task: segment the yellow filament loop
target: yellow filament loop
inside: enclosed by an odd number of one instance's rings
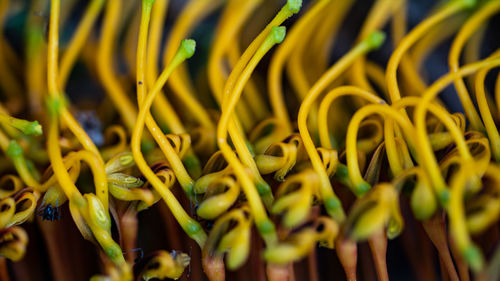
[[[268,217],[260,199],[259,195],[254,185],[245,168],[227,142],[228,127],[235,107],[240,97],[244,87],[251,74],[261,59],[275,44],[279,44],[285,38],[285,27],[273,27],[263,42],[242,72],[240,77],[236,82],[233,89],[230,94],[226,95],[222,107],[222,112],[217,129],[217,138],[219,147],[229,165],[233,168],[236,175],[246,196],[259,231],[265,240],[266,244],[271,245],[275,243],[277,239],[274,225]]]
[[[289,0],[273,19],[256,38],[255,38],[242,55],[240,59],[234,67],[224,86],[223,97],[230,96],[235,87],[242,87],[242,91],[245,84],[240,84],[239,76],[249,69],[247,65],[259,48],[263,46],[266,39],[269,38],[271,29],[276,27],[299,10],[302,2],[295,0]],[[228,130],[231,138],[241,160],[249,169],[256,184],[260,195],[261,194],[265,204],[269,207],[274,199],[272,193],[268,184],[263,180],[253,159],[253,156],[249,150],[244,135],[238,127],[233,115],[231,113],[228,125]],[[226,105],[226,100],[223,100],[222,107],[223,109]]]
[[[318,16],[322,12],[324,8],[331,0],[321,0],[316,3],[307,13],[303,15],[293,27],[285,40],[277,49],[272,59],[268,74],[268,88],[270,101],[274,116],[280,120],[286,127],[288,134],[292,132],[292,127],[285,104],[282,86],[282,73],[283,67],[287,59],[291,54],[294,51],[297,41],[303,39],[302,35],[304,31]]]
[[[384,33],[376,32],[371,34],[368,38],[364,40],[354,47],[350,52],[345,55],[326,72],[314,85],[309,91],[307,95],[304,99],[298,113],[298,126],[301,137],[314,169],[318,173],[320,180],[320,194],[328,212],[336,221],[343,221],[345,217],[340,201],[334,193],[328,176],[323,165],[307,127],[307,118],[311,108],[317,98],[328,85],[347,69],[357,58],[367,52],[380,46],[384,40]]]
[[[97,70],[106,92],[117,109],[129,132],[131,132],[136,121],[137,111],[130,100],[117,77],[113,72],[113,68],[114,62],[113,58],[115,42],[117,38],[117,26],[120,18],[121,6],[121,0],[108,0],[102,26],[102,33],[97,52],[97,61],[96,59]]]
[[[155,83],[152,89],[141,103],[140,109],[135,127],[132,135],[131,146],[132,152],[137,166],[148,181],[161,196],[164,200],[174,216],[186,233],[197,242],[200,247],[203,248],[207,236],[199,224],[187,214],[168,187],[158,178],[148,165],[144,158],[141,151],[140,144],[144,126],[144,123],[150,121],[148,117],[151,105],[170,75],[177,66],[185,60],[193,55],[195,47],[195,42],[191,40],[185,40],[181,42],[181,46],[169,65],[165,68]],[[146,14],[150,10],[153,0],[143,0],[143,10]],[[177,155],[170,146],[172,150],[171,154]],[[140,61],[138,61],[138,66],[140,65]]]
[[[89,5],[82,18],[70,42],[66,51],[62,56],[60,64],[59,77],[59,85],[60,89],[64,89],[66,85],[73,66],[93,27],[104,5],[105,0],[92,0]]]
[[[422,95],[422,99],[417,106],[414,115],[414,121],[416,129],[418,141],[419,162],[423,165],[428,173],[442,205],[447,206],[447,202],[449,198],[449,192],[446,187],[446,184],[441,174],[430,144],[427,137],[426,126],[426,112],[431,102],[438,94],[442,90],[451,83],[458,77],[469,75],[481,69],[500,65],[500,59],[491,57],[482,61],[464,66],[459,71],[450,73],[442,77],[431,85]],[[466,144],[456,143],[461,152],[467,162],[471,157]],[[455,126],[447,128],[451,133],[462,136],[461,132]]]
[[[392,13],[394,13],[400,6],[402,1],[386,0],[377,0],[373,6],[370,10],[369,14],[365,20],[361,29],[360,34],[358,37],[358,42],[364,40],[372,32],[383,27],[383,26],[388,20]],[[358,86],[366,90],[373,92],[372,88],[366,77],[365,64],[365,57],[360,57],[352,66],[351,70],[349,74],[352,81],[354,85]],[[321,122],[321,118],[317,117],[319,118],[318,122]]]
[[[500,135],[492,115],[490,109],[486,95],[484,82],[488,71],[492,68],[486,68],[479,71],[476,76],[475,86],[475,90],[476,98],[479,110],[483,121],[485,125],[490,144],[494,157],[497,162],[500,162]],[[500,54],[498,51],[497,54]]]
[[[170,164],[181,186],[188,196],[192,196],[192,191],[193,181],[183,164],[179,156],[161,130],[152,116],[149,110],[144,110],[147,86],[145,82],[145,71],[146,53],[149,24],[151,13],[151,11],[154,0],[143,0],[142,9],[142,13],[138,43],[137,54],[137,71],[136,75],[137,85],[137,96],[139,109],[145,112],[145,123],[151,134],[157,143]],[[158,96],[155,92],[154,97]],[[171,68],[170,64],[167,68]]]
[[[153,85],[158,75],[158,55],[160,51],[163,24],[167,11],[169,0],[156,0],[153,6],[153,9],[151,17],[151,25],[148,46],[146,72],[146,81],[148,85]],[[167,125],[170,131],[176,134],[184,133],[185,131],[183,124],[163,92],[160,92],[155,100],[153,104],[153,109],[154,115],[158,117],[160,125]]]
[[[364,118],[372,114],[381,114],[383,117],[392,119],[398,123],[404,131],[406,135],[410,140],[414,140],[414,130],[412,125],[407,118],[396,110],[388,105],[376,104],[372,104],[363,107],[356,112],[350,121],[346,137],[346,157],[349,177],[353,185],[354,191],[357,195],[362,195],[370,189],[369,185],[363,178],[360,171],[358,161],[357,147],[356,142],[359,125]],[[413,146],[411,142],[409,146]],[[386,150],[390,150],[388,146]]]
[[[401,98],[397,80],[397,68],[407,50],[435,25],[450,16],[474,4],[474,1],[466,0],[453,0],[441,10],[423,21],[408,34],[401,41],[391,56],[388,63],[386,71],[386,79],[391,101],[392,103]]]
[[[185,38],[190,31],[197,23],[199,21],[222,3],[220,0],[215,1],[211,0],[192,0],[187,5],[176,22],[169,37],[169,42],[164,52],[164,62],[165,64],[172,59],[176,51],[176,45],[181,39]],[[177,96],[185,105],[199,124],[212,131],[214,130],[214,125],[211,120],[212,120],[205,109],[196,99],[193,93],[192,86],[187,74],[187,70],[181,65],[180,68],[173,73],[169,83],[173,91]]]
[[[467,39],[471,37],[486,20],[496,14],[500,9],[500,1],[489,1],[468,20],[463,26],[455,38],[450,49],[449,57],[448,59],[450,68],[450,72],[455,73],[459,71],[459,59],[461,50]],[[478,114],[471,100],[465,84],[463,80],[458,76],[454,83],[457,91],[467,117],[472,127],[476,130],[484,131],[484,127]]]
[[[104,165],[103,161],[95,145],[85,132],[67,110],[63,102],[63,98],[58,87],[58,30],[59,18],[60,0],[51,0],[51,13],[49,31],[48,56],[48,88],[50,96],[47,103],[50,119],[49,133],[47,142],[48,146],[47,149],[51,163],[52,163],[54,172],[59,183],[66,195],[71,200],[77,200],[77,204],[80,208],[85,204],[83,198],[71,180],[63,162],[59,140],[58,120],[60,116],[87,151],[90,151],[100,164]],[[103,193],[101,190],[96,194],[103,205],[107,210],[108,200],[107,181],[99,183],[99,186],[105,189]]]
[[[380,104],[385,104],[385,101],[380,98],[374,94],[370,92],[354,86],[343,86],[334,89],[327,93],[321,101],[319,110],[318,115],[318,127],[320,139],[321,146],[329,149],[333,149],[328,128],[328,111],[330,107],[334,100],[342,96],[351,95],[358,96],[365,99],[370,102]]]

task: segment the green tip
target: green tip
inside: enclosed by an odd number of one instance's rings
[[[122,257],[122,250],[117,244],[113,243],[107,247],[103,248],[104,251],[109,258],[113,261],[114,261],[121,258],[119,257]]]
[[[152,6],[155,1],[156,0],[143,0],[143,4],[145,5]]]
[[[483,258],[481,252],[477,247],[473,245],[469,245],[465,251],[464,252],[464,257],[467,262],[471,267],[473,271],[478,272],[482,269],[483,265]]]
[[[7,155],[8,155],[13,158],[16,157],[23,155],[23,149],[15,140],[11,140],[7,149]]]
[[[464,4],[466,8],[471,8],[475,7],[478,1],[476,0],[457,0],[460,1]]]
[[[179,52],[183,52],[182,53],[186,59],[188,59],[192,57],[194,55],[196,47],[196,43],[194,40],[190,39],[186,39],[181,41],[181,44],[179,48]]]
[[[284,39],[286,35],[286,27],[282,26],[277,26],[279,27],[272,27],[270,34],[270,35],[272,38],[274,43],[276,44],[280,44]]]
[[[295,14],[296,13],[301,9],[302,4],[302,0],[288,0],[287,3],[289,10]]]
[[[357,186],[354,191],[356,195],[357,196],[359,197],[363,195],[371,189],[371,185],[366,182],[363,182],[358,185]]]
[[[268,183],[264,181],[258,181],[256,184],[256,188],[259,194],[259,195],[263,195],[268,193],[271,192],[271,189]]]
[[[450,191],[446,189],[445,189],[439,193],[438,196],[440,204],[444,207],[446,207],[448,205],[450,198]]]
[[[326,209],[331,210],[335,209],[341,206],[341,205],[340,201],[336,198],[335,197],[331,197],[327,199],[324,202]]]
[[[258,229],[261,234],[268,234],[275,231],[275,227],[273,223],[269,220],[265,220],[258,224]]]
[[[202,228],[201,228],[200,224],[194,221],[190,221],[185,227],[185,231],[189,236],[194,235],[199,232]]]
[[[131,165],[134,161],[134,159],[132,153],[127,152],[126,154],[122,155],[119,157],[119,161],[121,166],[127,166]]]
[[[57,97],[48,97],[46,100],[46,105],[48,113],[53,116],[58,116],[60,112],[64,105],[64,101]]]
[[[386,38],[386,34],[384,32],[380,31],[373,31],[365,40],[365,41],[370,47],[370,49],[378,49],[384,42]]]
[[[39,123],[39,122],[35,120],[36,121],[30,122],[29,122],[25,129],[22,131],[27,135],[32,135],[37,136],[42,134],[42,127]]]

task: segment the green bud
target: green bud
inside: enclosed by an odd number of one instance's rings
[[[178,51],[182,55],[184,59],[188,59],[192,57],[194,55],[196,48],[196,43],[194,40],[190,39],[185,39],[181,41],[181,44]]]
[[[269,35],[272,39],[274,44],[280,44],[284,39],[286,35],[286,27],[282,26],[278,26],[276,27],[272,27],[271,31]]]
[[[144,0],[142,1],[143,5],[149,6],[150,7],[154,4],[155,0]]]
[[[293,14],[298,13],[301,8],[302,4],[302,0],[288,0],[286,6],[287,4],[288,8]]]
[[[61,110],[64,105],[64,103],[60,98],[56,97],[48,97],[46,100],[46,105],[49,115],[55,116],[59,115],[59,114]]]
[[[22,131],[24,134],[37,136],[42,134],[42,127],[37,120],[30,122],[31,121],[22,120],[18,119],[15,125],[13,126],[15,127]]]
[[[467,262],[471,267],[473,271],[478,272],[483,268],[484,263],[481,251],[474,245],[470,245],[465,249],[464,253],[464,257]]]
[[[378,49],[384,42],[386,38],[386,36],[384,32],[380,31],[373,31],[365,40],[364,42],[366,42],[371,50]]]
[[[11,140],[7,149],[7,154],[12,158],[14,158],[19,157],[23,155],[23,149],[15,140]]]
[[[438,196],[440,204],[444,207],[448,206],[450,198],[451,195],[449,190],[445,188],[440,192],[439,192]]]
[[[361,182],[363,183],[358,184],[355,189],[354,191],[356,195],[357,196],[359,197],[363,195],[371,189],[371,185],[366,182]]]
[[[93,194],[86,194],[83,196],[87,199],[88,205],[88,210],[89,216],[93,223],[94,223],[102,229],[108,232],[110,231],[111,227],[111,223],[110,219],[105,210],[100,200]]]
[[[269,220],[264,220],[266,221],[263,221],[257,225],[258,229],[261,234],[267,234],[271,233],[275,231],[275,227],[273,223]]]
[[[195,221],[190,221],[184,228],[186,233],[190,236],[195,234],[199,232],[201,229],[201,227],[199,223]]]
[[[456,1],[461,1],[465,6],[467,8],[474,8],[477,4],[478,1],[476,0],[458,0]]]

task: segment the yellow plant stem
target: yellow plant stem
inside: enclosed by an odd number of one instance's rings
[[[458,14],[442,22],[436,26],[427,34],[420,40],[416,42],[411,51],[411,60],[414,64],[414,68],[417,73],[420,72],[426,59],[427,59],[432,52],[436,48],[455,34],[456,34],[463,24],[466,18],[466,14]]]
[[[433,15],[424,20],[402,39],[392,54],[389,60],[386,71],[386,79],[391,100],[391,102],[394,102],[401,98],[401,94],[398,86],[397,75],[397,70],[402,58],[409,49],[424,35],[437,24],[443,20],[461,11],[470,6],[470,1],[464,0],[454,0],[449,2],[444,8]]]
[[[216,38],[214,41],[209,57],[208,66],[208,71],[209,83],[215,99],[220,107],[223,94],[225,80],[227,75],[227,71],[223,65],[223,61],[224,55],[232,43],[233,39],[237,33],[241,30],[242,26],[256,8],[261,2],[261,0],[246,1],[242,6],[240,1],[236,0],[229,3],[219,23]],[[250,129],[251,119],[251,115],[248,109],[240,103],[238,103],[236,111],[238,118],[235,118],[235,122],[239,123],[241,120],[241,126],[246,130]]]
[[[217,129],[217,139],[219,147],[229,165],[232,167],[246,196],[258,230],[268,246],[275,244],[277,242],[277,238],[274,225],[268,217],[257,191],[245,168],[227,142],[227,137],[228,129],[233,111],[242,93],[244,87],[254,69],[262,58],[274,45],[279,43],[284,39],[285,33],[284,28],[278,27],[274,27],[268,34],[262,43],[241,73],[230,94],[227,94],[222,106],[222,112]]]
[[[462,27],[454,40],[450,49],[448,60],[451,72],[457,72],[459,68],[460,53],[468,38],[470,38],[485,21],[500,11],[500,1],[489,1],[470,17]],[[474,105],[471,100],[465,84],[463,80],[457,78],[454,83],[466,115],[472,127],[476,130],[484,130],[484,127],[479,116],[476,111]]]
[[[59,74],[60,86],[59,84],[60,89],[65,89],[70,74],[75,62],[89,35],[104,5],[105,0],[92,0],[89,4],[69,44],[64,54],[62,55],[60,65]]]
[[[294,14],[298,12],[301,6],[301,0],[288,0],[285,5],[264,29],[252,42],[247,48],[240,58],[240,59],[231,72],[225,84],[224,83],[223,97],[230,94],[233,90],[234,86],[245,67],[256,51],[268,35],[272,28],[278,26]]]
[[[293,130],[284,99],[284,95],[282,87],[283,83],[282,78],[283,66],[292,53],[298,40],[303,40],[302,35],[304,31],[320,14],[330,1],[331,0],[320,0],[298,20],[288,34],[285,40],[276,50],[271,61],[268,74],[268,88],[270,101],[274,116],[281,121],[289,135]]]
[[[383,68],[371,61],[366,61],[365,64],[365,69],[367,76],[371,82],[372,81],[383,93],[383,95],[386,100],[389,100],[389,97],[386,85],[385,76],[385,74]]]
[[[253,80],[249,80],[244,90],[244,94],[242,98],[239,103],[243,105],[241,108],[248,108],[254,117],[251,121],[252,129],[256,121],[257,122],[265,119],[269,115],[269,111],[266,104],[263,100],[258,88],[256,84]],[[229,62],[233,67],[237,62],[241,55],[238,38],[234,38],[236,42],[234,42],[228,46],[228,56]]]
[[[153,137],[158,144],[163,153],[170,164],[176,176],[176,177],[186,194],[191,197],[193,195],[192,187],[194,182],[183,165],[182,161],[166,137],[161,130],[152,116],[149,110],[144,110],[146,126]],[[142,0],[142,13],[137,52],[137,60],[136,64],[137,68],[136,72],[137,90],[137,98],[140,112],[145,105],[147,85],[145,82],[145,70],[146,54],[149,23],[154,0]]]
[[[147,85],[153,85],[158,75],[158,65],[164,21],[166,16],[169,0],[156,0],[153,6],[151,17],[151,28],[150,28],[147,51],[146,79]],[[163,92],[160,92],[153,104],[153,109],[154,115],[158,117],[160,125],[167,125],[170,131],[176,134],[184,133],[185,131],[184,126],[171,104],[165,96]]]
[[[131,147],[135,162],[138,167],[147,180],[162,197],[176,219],[187,234],[198,243],[201,248],[203,248],[207,236],[199,224],[187,214],[173,194],[169,189],[151,169],[148,165],[143,156],[141,150],[141,139],[145,122],[148,122],[147,118],[151,105],[170,75],[177,66],[194,53],[194,41],[183,41],[178,52],[170,64],[166,67],[158,78],[151,90],[142,100],[137,120],[132,136]],[[153,1],[149,0],[143,0],[143,15],[150,11]],[[171,154],[177,156],[171,147]],[[142,63],[138,61],[138,67]],[[178,163],[171,163],[172,165]],[[138,70],[138,76],[140,71]]]
[[[153,85],[158,75],[158,55],[160,54],[161,38],[163,34],[163,27],[169,1],[170,0],[156,0],[153,6],[151,17],[151,25],[148,42],[146,73],[146,83],[149,85]],[[160,125],[162,128],[166,125],[169,131],[175,134],[182,134],[187,132],[182,122],[173,107],[165,96],[163,92],[160,92],[152,106],[153,106],[153,115],[159,119]],[[192,176],[198,177],[201,169],[198,158],[194,154],[193,150],[190,148],[183,160]]]
[[[331,185],[330,180],[312,139],[307,127],[307,118],[311,108],[318,97],[322,92],[360,56],[373,49],[381,45],[384,39],[384,34],[376,32],[371,34],[368,38],[361,42],[352,49],[331,67],[323,75],[311,88],[301,104],[298,115],[298,124],[299,130],[303,143],[314,169],[318,175],[320,180],[320,184],[319,188],[321,197],[329,215],[333,217],[336,221],[342,221],[346,218],[340,201],[335,194]]]
[[[239,61],[235,65],[224,86],[222,108],[224,109],[227,103],[226,97],[231,95],[237,85],[243,89],[247,81],[240,82],[241,76],[245,71],[250,71],[249,65],[245,65],[251,60],[256,60],[255,54],[257,53],[271,34],[271,30],[295,13],[300,9],[301,2],[290,0],[287,3],[259,35],[255,38],[242,55]],[[274,199],[269,185],[263,180],[251,153],[248,148],[244,135],[238,128],[238,125],[235,121],[233,113],[230,113],[227,127],[231,138],[241,160],[249,169],[255,183],[256,183],[258,191],[264,200],[266,206],[270,206]],[[249,76],[251,72],[246,74]]]
[[[185,38],[196,25],[200,21],[218,7],[223,2],[219,0],[195,0],[189,2],[177,20],[170,34],[167,45],[164,52],[164,64],[170,61],[175,53],[178,46],[178,42]],[[212,131],[215,130],[212,120],[203,106],[197,101],[193,92],[193,88],[187,74],[187,70],[181,66],[172,75],[172,76],[169,80],[169,84],[176,95],[182,102],[198,123],[202,126]]]
[[[50,96],[47,101],[47,105],[50,117],[49,134],[47,145],[47,149],[52,166],[59,183],[70,200],[77,200],[76,203],[79,208],[84,205],[84,200],[82,196],[78,191],[72,181],[63,163],[61,149],[59,143],[59,119],[66,124],[86,150],[90,151],[95,158],[91,162],[93,166],[102,168],[102,172],[104,172],[104,164],[99,152],[94,144],[78,123],[68,111],[63,100],[63,96],[59,88],[58,69],[58,30],[59,18],[60,0],[51,0],[51,12],[49,30],[47,77],[48,90]],[[108,201],[107,181],[98,170],[98,168],[92,170],[96,174],[94,175],[96,184],[97,196],[107,211]]]
[[[370,33],[383,27],[391,15],[393,13],[398,9],[401,4],[401,1],[387,0],[377,0],[374,4],[364,22],[357,40],[359,42],[365,39]],[[366,90],[373,92],[373,90],[366,76],[365,65],[366,57],[360,57],[357,61],[353,63],[352,67],[349,73],[350,79],[353,83],[353,84]],[[358,105],[361,102],[357,102]]]
[[[33,114],[38,117],[42,113],[43,107],[43,96],[46,91],[46,80],[45,69],[46,55],[44,38],[42,24],[33,16],[29,16],[26,29],[26,68],[25,73],[28,96],[28,100],[30,105],[30,109]],[[35,14],[34,10],[38,10],[37,1],[33,1],[33,5],[30,10],[30,14]],[[46,120],[39,120],[43,122]]]
[[[10,0],[5,0],[0,3],[0,31],[2,31],[0,34],[0,87],[2,88],[2,92],[7,96],[12,99],[18,99],[22,97],[22,86],[14,75],[12,71],[9,67],[7,62],[6,53],[4,50],[7,43],[6,42],[3,35],[4,24],[6,16],[10,2]]]
[[[500,162],[500,136],[494,119],[491,113],[486,94],[485,87],[485,79],[488,72],[492,68],[486,68],[479,71],[476,76],[475,85],[475,91],[477,103],[481,117],[484,123],[489,140],[490,145],[493,153],[493,156],[497,162]]]
[[[330,16],[324,8],[316,17],[312,18],[308,24],[303,26],[302,31],[300,35],[300,39],[295,41],[293,47],[292,54],[288,57],[286,67],[287,75],[291,84],[298,96],[300,100],[303,100],[311,87],[311,83],[308,78],[306,72],[306,67],[304,64],[304,60],[306,47],[310,46],[306,43],[310,42],[315,30],[316,30],[322,21],[326,16]],[[318,110],[315,108],[312,113],[314,120]],[[328,4],[328,0],[323,4]]]
[[[418,95],[427,88],[418,73],[414,69],[413,63],[408,55],[406,54],[402,56],[400,64],[402,74],[405,79],[405,84],[411,84],[404,90],[408,90],[408,94],[414,95]],[[406,34],[407,24],[407,0],[402,0],[402,4],[398,10],[394,15],[391,24],[393,46],[397,47],[400,42],[402,41]]]
[[[484,264],[484,259],[479,248],[473,243],[468,231],[467,226],[466,212],[464,209],[464,205],[463,201],[465,196],[466,189],[468,181],[472,177],[477,176],[478,171],[474,164],[465,162],[451,180],[451,195],[448,213],[451,233],[456,246],[464,258],[474,271],[480,271]],[[498,174],[500,170],[498,167],[491,165],[488,168],[487,173],[494,173]]]
[[[121,83],[114,73],[114,56],[115,42],[117,39],[117,26],[120,16],[122,0],[108,0],[106,8],[104,18],[102,25],[102,33],[97,52],[97,60],[96,58],[97,71],[108,95],[115,106],[129,132],[131,132],[136,121],[137,111],[131,101],[126,92],[121,85]]]
[[[314,81],[320,77],[323,72],[327,69],[331,54],[331,51],[341,25],[355,1],[351,0],[342,0],[340,1],[330,1],[329,5],[325,9],[325,13],[328,13],[328,16],[324,17],[322,22],[315,32],[315,36],[312,37],[309,45],[308,50],[311,61],[311,65],[315,67],[310,71],[314,72],[314,76],[310,77],[311,81]]]

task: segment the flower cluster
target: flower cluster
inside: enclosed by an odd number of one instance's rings
[[[319,246],[335,250],[348,281],[358,279],[358,246],[367,240],[378,280],[389,280],[386,258],[389,239],[407,235],[402,247],[410,257],[419,280],[433,280],[433,264],[414,259],[420,243],[430,241],[438,252],[443,280],[498,280],[500,273],[499,217],[500,211],[500,134],[497,125],[500,118],[500,74],[493,89],[485,77],[500,64],[500,50],[481,57],[488,21],[500,12],[500,0],[451,0],[440,4],[415,26],[407,30],[408,0],[375,0],[349,50],[333,61],[332,46],[342,39],[337,35],[355,0],[321,0],[311,1],[289,0],[277,9],[275,1],[249,0],[189,0],[169,30],[166,44],[162,44],[169,0],[90,0],[80,20],[71,20],[74,1],[31,0],[25,22],[25,55],[22,60],[4,37],[0,35],[0,90],[4,97],[0,109],[0,147],[6,156],[0,167],[0,277],[11,278],[5,261],[19,262],[27,252],[29,233],[19,225],[25,223],[38,224],[47,240],[49,260],[58,280],[69,280],[62,267],[64,242],[51,238],[63,218],[75,225],[83,238],[96,247],[102,272],[91,272],[93,280],[121,280],[180,279],[186,270],[214,281],[230,280],[231,272],[244,270],[246,263],[262,270],[254,280],[294,280],[296,262],[309,258],[309,280],[318,280],[316,252]],[[84,79],[101,86],[106,95],[101,105],[91,101],[94,110],[83,113],[79,100],[71,104],[70,77],[80,59],[89,73]],[[439,45],[449,41],[448,72],[433,82],[425,77],[424,62]],[[195,66],[186,62],[196,53],[196,42],[189,38],[208,17],[217,19],[207,54]],[[140,241],[140,232],[151,238],[160,224],[169,233],[159,241],[169,241],[170,250],[158,245],[153,251],[137,248],[155,241]],[[438,95],[452,85],[464,112],[453,112]],[[391,51],[386,66],[375,62],[370,54],[382,47]],[[79,22],[66,45],[61,34],[71,22]],[[0,2],[0,18],[4,21],[15,1]],[[157,225],[140,222],[143,214],[153,215]],[[408,243],[409,236],[418,236],[417,243]],[[43,13],[48,13],[46,31]],[[11,117],[21,116],[32,121]]]

